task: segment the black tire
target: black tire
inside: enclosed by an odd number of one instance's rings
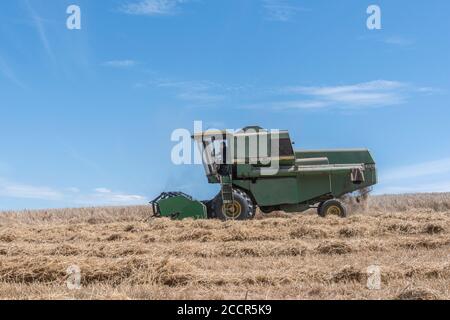
[[[234,201],[230,209],[230,205],[227,206],[230,211],[226,210],[226,207],[224,206],[221,194],[215,197],[212,201],[212,215],[216,218],[224,221],[231,220],[249,220],[254,218],[256,210],[256,207],[251,199],[244,191],[237,189],[233,189],[233,195]]]
[[[207,212],[207,218],[210,219],[214,218],[214,216],[212,214],[212,206],[214,199],[212,200],[202,201],[202,203],[206,206]]]
[[[259,207],[261,212],[265,214],[269,214],[275,211],[279,211],[280,209],[279,207],[275,206],[268,206],[264,207],[263,205],[263,207]]]
[[[320,215],[321,209],[324,203],[325,202],[320,202],[317,209],[318,214]]]
[[[334,199],[323,202],[319,207],[318,212],[319,216],[324,217],[328,215],[336,215],[343,218],[347,217],[348,213],[346,207],[339,201]]]

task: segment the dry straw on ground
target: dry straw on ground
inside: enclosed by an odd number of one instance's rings
[[[347,200],[354,213],[346,220],[335,217],[320,218],[312,212],[303,215],[271,214],[252,221],[234,222],[153,219],[146,220],[152,211],[147,207],[73,209],[32,212],[8,212],[0,214],[0,299],[9,299],[266,299],[450,299],[450,194],[431,194],[426,195],[384,196],[371,197],[366,204],[358,204],[352,200]],[[67,267],[77,265],[81,270],[81,290],[69,290],[66,285]],[[367,289],[367,268],[374,264],[381,268],[381,290]]]

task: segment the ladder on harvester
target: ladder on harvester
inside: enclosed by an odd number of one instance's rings
[[[234,199],[233,196],[232,177],[231,175],[220,175],[221,190],[222,200],[223,200],[223,204],[229,204],[233,203]]]

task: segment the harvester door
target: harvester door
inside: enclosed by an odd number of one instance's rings
[[[212,152],[210,152],[210,151],[213,146],[213,142],[205,140],[202,140],[202,145],[203,149],[201,149],[203,165],[208,176],[213,175],[214,173],[214,169],[213,165],[214,161]]]

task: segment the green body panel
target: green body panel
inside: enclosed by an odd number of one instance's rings
[[[172,197],[158,201],[159,210],[159,214],[163,217],[168,217],[178,219],[190,218],[199,219],[207,219],[207,211],[206,207],[202,202],[190,199],[184,196],[180,195],[178,196]]]
[[[309,174],[301,174],[297,176],[297,180],[299,196],[299,200],[298,203],[303,203],[307,202],[312,199],[331,193],[332,189],[330,181],[332,175],[328,174],[318,173],[313,175]]]
[[[279,172],[273,176],[263,176],[260,171],[261,167],[247,164],[237,165],[233,183],[236,187],[247,191],[252,197],[258,206],[282,206],[285,211],[301,211],[302,205],[313,204],[331,198],[338,198],[344,195],[373,185],[377,183],[375,163],[369,151],[361,149],[353,150],[295,151],[295,165],[287,166],[280,166]],[[353,183],[351,179],[352,166],[359,166],[363,167],[364,181],[358,184]],[[326,163],[323,158],[329,159]],[[305,210],[309,207],[304,205]]]
[[[267,206],[276,204],[287,203],[299,203],[298,180],[294,177],[283,177],[285,178],[265,179],[260,179],[253,183],[250,184],[250,193],[254,196],[259,206]],[[280,192],[281,189],[284,192]]]
[[[331,193],[334,197],[338,198],[348,193],[361,189],[375,185],[377,182],[377,177],[376,173],[375,162],[368,149],[350,149],[348,150],[325,150],[303,151],[296,151],[295,153],[296,159],[315,158],[325,157],[328,158],[330,164],[364,164],[364,175],[365,181],[358,185],[353,184],[349,177],[350,171],[333,172],[330,177],[331,183]]]
[[[327,158],[330,164],[353,164],[358,163],[371,164],[375,164],[375,163],[370,153],[367,149],[345,149],[343,150],[323,150],[301,151],[295,151],[295,155],[296,159],[320,158],[322,157]]]
[[[299,175],[295,177],[279,177],[259,179],[253,182],[242,180],[234,180],[233,184],[237,187],[245,190],[252,195],[254,199],[259,206],[272,206],[284,204],[298,204],[308,202],[308,200],[316,198],[331,193],[330,175],[326,174],[315,174],[313,175]]]

